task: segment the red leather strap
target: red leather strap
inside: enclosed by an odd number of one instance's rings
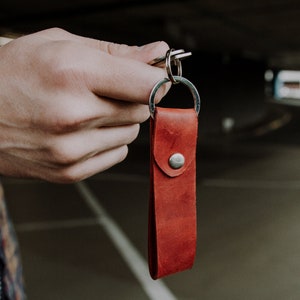
[[[170,274],[191,268],[193,264],[196,250],[196,162],[195,162],[197,139],[198,121],[197,115],[194,109],[174,109],[157,107],[155,113],[154,119],[151,119],[151,155],[150,172],[151,180],[149,210],[148,255],[150,273],[153,279],[157,279]],[[169,165],[169,158],[175,153],[181,153],[185,159],[185,163],[181,168],[175,169]]]

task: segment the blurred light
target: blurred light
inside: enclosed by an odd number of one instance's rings
[[[273,80],[274,76],[274,74],[272,70],[267,70],[265,73],[264,78],[265,76],[265,80],[269,82]]]
[[[222,128],[223,132],[228,133],[230,133],[233,129],[235,124],[235,120],[233,118],[227,117],[222,119]]]

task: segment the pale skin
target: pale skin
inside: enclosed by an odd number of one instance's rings
[[[0,48],[0,175],[28,178],[36,178],[59,183],[69,183],[79,181],[109,168],[125,159],[128,151],[128,145],[138,136],[139,124],[150,118],[147,104],[150,92],[155,83],[166,76],[164,69],[150,66],[147,63],[156,57],[164,55],[169,47],[165,42],[157,42],[141,47],[131,47],[77,36],[57,28],[43,31],[17,39]],[[161,88],[157,94],[158,102],[168,90],[167,85]]]

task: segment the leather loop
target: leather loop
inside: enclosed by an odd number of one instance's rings
[[[170,109],[158,108],[155,117],[155,141],[153,145],[153,152],[155,161],[162,171],[166,173],[168,176],[173,177],[180,175],[184,172],[195,158],[196,141],[195,136],[197,137],[197,128],[193,125],[197,123],[197,116],[195,112],[191,113],[190,109]],[[169,157],[175,153],[180,153],[184,156],[185,160],[184,166],[182,168],[175,170],[171,168],[168,162]]]
[[[154,119],[151,119],[151,161],[150,170],[151,180],[149,210],[149,237],[148,246],[149,268],[152,278],[156,279],[180,271],[191,268],[193,264],[196,250],[196,162],[195,162],[197,138],[198,122],[197,115],[194,109],[174,109],[157,107]],[[185,159],[184,165],[178,169],[173,169],[169,164],[169,157],[175,153],[181,153]]]

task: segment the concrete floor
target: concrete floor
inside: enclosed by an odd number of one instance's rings
[[[259,57],[267,55],[269,62],[278,64],[278,54],[287,52],[288,59],[299,47],[299,39],[294,38],[299,31],[299,4],[288,1],[254,1],[250,2],[232,1],[228,2],[190,1],[191,9],[185,10],[187,2],[179,2],[166,15],[163,9],[130,6],[127,10],[103,10],[99,0],[96,11],[93,6],[83,14],[79,1],[68,1],[56,12],[63,2],[53,1],[38,6],[34,0],[16,6],[14,1],[3,1],[1,33],[33,31],[53,26],[60,26],[75,33],[118,42],[133,44],[165,39],[173,47],[193,48],[193,59],[184,63],[184,75],[190,78],[188,70],[200,77],[199,89],[203,102],[200,117],[197,194],[198,202],[198,245],[196,261],[192,270],[171,276],[161,281],[151,281],[147,268],[148,154],[146,126],[137,141],[131,147],[127,161],[78,185],[58,185],[35,181],[3,179],[9,209],[17,230],[23,258],[28,300],[120,300],[173,300],[267,300],[300,299],[300,156],[299,121],[265,136],[236,139],[220,137],[221,123],[224,118],[234,118],[237,126],[243,127],[258,121],[266,111],[262,108],[264,89],[263,74],[266,66],[253,64]],[[197,50],[223,54],[220,62],[214,57],[197,61]],[[239,62],[228,63],[231,54],[237,52],[251,58],[247,65]],[[184,26],[173,34],[173,20]],[[165,7],[163,1],[156,4]],[[73,13],[68,14],[69,5]]]
[[[29,181],[6,179],[4,185],[9,208],[16,227],[22,251],[29,300],[136,299],[180,299],[184,300],[199,299],[211,300],[222,299],[238,300],[269,299],[300,299],[300,176],[299,125],[295,123],[263,137],[239,140],[221,140],[217,143],[200,143],[198,154],[198,245],[196,262],[192,270],[170,276],[161,281],[151,281],[146,268],[147,246],[148,148],[138,141],[132,145],[128,161],[79,185],[59,185]],[[135,267],[141,268],[136,272]]]

